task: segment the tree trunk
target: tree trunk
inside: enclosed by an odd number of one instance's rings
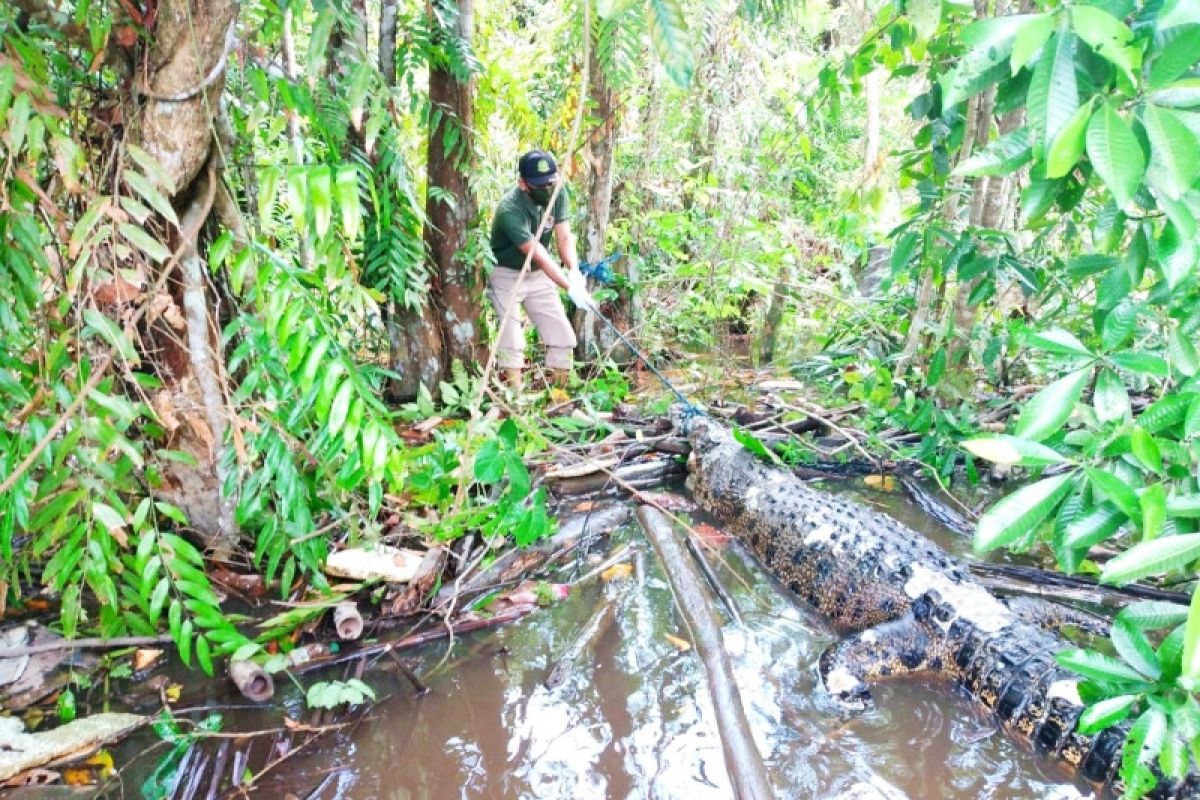
[[[137,90],[146,103],[133,111],[129,138],[158,160],[169,177],[168,192],[181,220],[178,236],[166,237],[171,248],[181,254],[178,265],[168,260],[169,276],[163,302],[173,306],[148,325],[144,333],[147,361],[154,364],[164,385],[151,400],[161,417],[177,420],[172,447],[192,455],[196,464],[166,463],[159,495],[183,509],[192,527],[223,555],[238,543],[232,499],[222,496],[221,456],[232,416],[226,402],[219,328],[201,258],[199,233],[216,200],[217,179],[212,167],[200,174],[205,164],[215,165],[213,134],[238,4],[230,0],[168,0],[159,7],[153,41],[137,74],[143,76]]]
[[[430,64],[429,89],[431,107],[441,112],[429,134],[427,165],[428,189],[426,203],[427,222],[424,238],[440,290],[433,299],[437,305],[444,349],[440,356],[443,370],[456,360],[466,365],[480,361],[481,337],[478,325],[483,291],[482,271],[479,263],[465,257],[468,229],[476,214],[476,204],[469,180],[474,145],[472,104],[474,93],[474,77],[435,57]],[[471,42],[473,23],[473,0],[459,0],[442,8],[457,10],[445,26],[437,29],[435,39]]]
[[[779,330],[786,307],[792,276],[792,271],[789,263],[781,263],[780,268],[780,273],[772,289],[769,306],[764,322],[760,340],[759,357],[761,365],[770,365],[776,356]]]
[[[613,181],[613,156],[617,126],[616,113],[616,93],[609,85],[602,65],[597,57],[597,47],[591,47],[588,95],[591,115],[601,121],[594,129],[585,144],[584,157],[588,165],[587,192],[587,216],[583,232],[584,248],[583,259],[594,264],[606,256],[606,237],[611,205]],[[596,315],[588,311],[582,311],[577,314],[576,327],[578,341],[577,355],[582,362],[607,351],[617,341],[610,329],[602,324]],[[616,301],[607,305],[603,310],[607,317],[617,325],[627,324],[626,301],[620,296]],[[594,280],[588,283],[594,287]]]

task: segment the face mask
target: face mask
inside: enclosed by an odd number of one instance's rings
[[[529,196],[533,199],[535,203],[541,206],[545,206],[549,203],[551,195],[553,191],[553,185],[539,187],[535,186],[530,186],[528,190]]]

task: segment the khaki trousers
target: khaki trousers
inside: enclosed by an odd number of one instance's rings
[[[506,310],[504,305],[509,299],[521,271],[497,266],[493,270],[489,279],[488,293],[500,321],[500,330],[496,346],[498,366],[505,369],[521,369],[524,365],[524,328],[518,306],[523,306],[526,314],[535,326],[546,349],[546,366],[550,369],[570,369],[576,340],[575,333],[566,316],[557,286],[541,270],[533,269],[527,274],[513,298],[513,307]]]

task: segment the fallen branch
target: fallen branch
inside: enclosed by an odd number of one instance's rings
[[[756,748],[735,681],[719,627],[699,584],[699,580],[677,540],[668,518],[652,506],[640,506],[636,513],[637,519],[657,552],[673,590],[677,605],[692,634],[693,641],[704,664],[727,769],[736,797],[748,800],[771,798],[773,794],[761,755]]]
[[[564,682],[571,667],[579,658],[591,642],[600,640],[612,624],[615,603],[604,598],[580,633],[559,658],[543,681],[543,685],[548,689],[553,689]]]
[[[743,621],[736,604],[731,596],[720,581],[712,567],[708,562],[695,538],[689,535],[687,539],[687,548],[713,591],[721,601],[732,621],[740,625]]]
[[[9,658],[64,649],[108,649],[165,643],[173,640],[169,634],[154,636],[100,638],[65,639],[14,648],[0,649],[0,658]]]
[[[1192,598],[1186,593],[1139,585],[1118,586],[1102,586],[1093,579],[1062,574],[1028,566],[981,563],[973,563],[969,565],[971,572],[980,577],[984,584],[993,588],[1055,599],[1071,599],[1106,606],[1123,606],[1139,600],[1163,601],[1187,606]]]

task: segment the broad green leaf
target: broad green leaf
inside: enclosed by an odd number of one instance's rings
[[[1056,654],[1056,659],[1059,664],[1088,678],[1104,682],[1121,683],[1133,682],[1140,684],[1145,682],[1143,676],[1126,663],[1110,656],[1088,650],[1076,648]]]
[[[1177,328],[1172,333],[1168,341],[1168,356],[1173,368],[1181,374],[1191,377],[1200,372],[1200,355],[1190,337],[1184,334],[1182,330]]]
[[[1157,243],[1158,263],[1169,288],[1173,290],[1185,281],[1191,274],[1197,262],[1197,243],[1194,238],[1181,233],[1174,223],[1169,221],[1164,225]]]
[[[1194,26],[1177,32],[1163,47],[1150,66],[1149,77],[1149,86],[1154,89],[1161,89],[1184,74],[1195,64],[1200,53],[1200,26]],[[1156,96],[1153,102],[1159,102]],[[1165,105],[1170,105],[1170,103],[1159,103]]]
[[[1185,416],[1184,429],[1184,435],[1187,437],[1193,437],[1200,433],[1200,396],[1197,396],[1190,405]]]
[[[1137,80],[1135,74],[1140,67],[1140,51],[1126,45],[1134,36],[1126,25],[1106,11],[1096,6],[1083,4],[1072,4],[1070,8],[1072,28],[1076,34],[1090,46],[1094,51],[1124,72],[1130,84],[1136,86]]]
[[[118,225],[118,229],[123,237],[152,260],[156,262],[165,261],[171,254],[167,247],[150,235],[145,229],[130,223],[122,223]]]
[[[969,452],[976,456],[992,462],[1007,465],[1034,466],[1043,466],[1065,462],[1066,458],[1052,449],[1039,443],[1007,435],[994,435],[962,441],[961,446]]]
[[[1094,491],[1117,507],[1125,516],[1131,519],[1140,519],[1140,505],[1136,493],[1124,481],[1108,472],[1098,469],[1088,468],[1085,472]]]
[[[310,168],[308,172],[308,199],[313,211],[315,229],[317,237],[324,237],[328,230],[332,217],[332,177],[331,168],[323,165]]]
[[[104,503],[96,501],[92,503],[92,515],[97,520],[109,531],[120,530],[126,527],[126,521],[119,511]]]
[[[1186,78],[1148,93],[1148,99],[1155,105],[1174,108],[1193,108],[1200,105],[1200,78]]]
[[[1136,325],[1138,314],[1138,308],[1128,297],[1120,302],[1105,316],[1100,331],[1102,348],[1107,351],[1114,350],[1124,344],[1133,332]]]
[[[1184,647],[1182,659],[1182,675],[1194,681],[1200,680],[1200,585],[1194,588],[1187,619],[1184,636]]]
[[[176,190],[170,174],[156,158],[143,149],[126,140],[123,145],[126,154],[130,156],[154,182],[158,186],[168,195],[174,195]]]
[[[1037,63],[1029,87],[1026,104],[1033,148],[1035,158],[1042,158],[1079,108],[1079,96],[1075,61],[1078,39],[1070,33],[1059,32],[1052,36]]]
[[[1127,207],[1136,192],[1146,168],[1146,159],[1142,147],[1129,124],[1108,102],[1103,102],[1090,119],[1086,136],[1086,150],[1091,163],[1113,196],[1118,208],[1123,209]]]
[[[353,380],[347,377],[341,384],[331,404],[327,424],[330,433],[335,435],[340,432],[346,421],[353,395]]]
[[[1030,15],[1018,31],[1014,40],[1010,57],[1010,74],[1015,76],[1040,50],[1057,26],[1057,18],[1055,14],[1048,13]]]
[[[1047,331],[1030,335],[1027,340],[1027,345],[1049,352],[1067,355],[1076,355],[1095,358],[1093,353],[1072,334],[1060,328],[1054,328]]]
[[[140,196],[149,205],[166,219],[177,226],[179,222],[174,209],[167,198],[148,178],[133,170],[125,170],[122,174],[123,181]]]
[[[1169,197],[1175,199],[1181,198],[1200,175],[1200,159],[1195,156],[1200,147],[1195,136],[1179,117],[1179,112],[1150,104],[1143,107],[1142,118],[1151,146],[1151,156],[1148,176],[1152,183]]]
[[[1105,540],[1115,534],[1127,520],[1127,516],[1112,504],[1105,503],[1094,507],[1078,516],[1066,525],[1062,539],[1064,546],[1071,549],[1088,548]]]
[[[1166,492],[1164,486],[1159,482],[1146,488],[1139,497],[1139,503],[1142,514],[1142,537],[1145,542],[1156,538],[1162,533],[1166,517]]]
[[[1147,469],[1156,473],[1161,471],[1162,465],[1160,449],[1154,439],[1147,431],[1140,427],[1135,427],[1132,432],[1131,439],[1131,446],[1134,457]]]
[[[1002,17],[979,20],[967,27],[962,34],[963,41],[969,48],[957,65],[942,78],[943,108],[949,108],[965,100],[986,86],[982,81],[992,68],[1003,63],[1010,55],[1016,36],[1032,15],[1011,15]]]
[[[346,237],[351,240],[356,239],[360,228],[361,220],[361,211],[357,168],[352,165],[340,167],[337,172],[335,182],[335,187],[337,202],[342,214],[342,225]]]
[[[1090,706],[1079,716],[1078,729],[1080,733],[1087,734],[1097,733],[1127,718],[1139,696],[1135,694],[1125,694],[1103,700]]]
[[[1194,397],[1193,393],[1169,393],[1152,404],[1139,415],[1138,422],[1141,428],[1152,434],[1159,433],[1172,427],[1184,421],[1188,409]]]
[[[1140,674],[1153,681],[1159,678],[1162,670],[1152,645],[1142,630],[1133,625],[1122,620],[1116,620],[1112,626],[1110,638],[1118,655],[1128,664],[1136,669]]]
[[[307,191],[308,184],[307,179],[307,168],[300,166],[291,166],[287,172],[287,203],[292,215],[295,229],[302,234],[305,232],[308,202]]]
[[[98,334],[126,361],[135,365],[139,363],[139,357],[132,343],[121,328],[110,318],[93,308],[84,308],[83,317],[88,329],[93,330]]]
[[[1185,566],[1200,556],[1200,532],[1159,538],[1140,543],[1115,557],[1105,564],[1100,579],[1102,583],[1125,584],[1147,576],[1160,574]]]
[[[506,460],[498,440],[493,439],[485,442],[476,455],[474,462],[474,473],[475,479],[484,484],[493,484],[501,480],[505,471]]]
[[[1119,613],[1117,618],[1143,630],[1155,630],[1178,625],[1186,621],[1188,614],[1188,607],[1179,604],[1162,601],[1140,601],[1127,606]]]
[[[279,181],[281,177],[281,172],[279,168],[274,166],[266,166],[259,170],[257,174],[258,187],[259,219],[261,225],[266,227],[271,221],[277,195]]]
[[[1110,369],[1105,368],[1100,371],[1096,381],[1093,397],[1093,406],[1099,420],[1104,423],[1126,419],[1131,416],[1130,399],[1123,381]]]
[[[1083,154],[1085,147],[1085,135],[1092,113],[1092,103],[1083,104],[1067,121],[1061,131],[1050,145],[1046,158],[1046,173],[1049,178],[1063,177],[1070,172]]]
[[[1167,499],[1166,509],[1168,517],[1179,518],[1200,518],[1200,494],[1189,494],[1185,495],[1173,495]]]
[[[941,21],[942,9],[942,0],[907,0],[905,7],[905,13],[919,37],[923,39],[929,39],[936,31]]]
[[[988,143],[985,147],[962,162],[956,167],[953,174],[965,176],[996,176],[1005,175],[1018,169],[1032,159],[1032,150],[1029,140],[1029,131],[1025,128],[1020,128]]]
[[[1072,373],[1052,383],[1035,394],[1025,406],[1016,424],[1014,434],[1021,438],[1039,441],[1050,436],[1059,430],[1069,417],[1085,386],[1091,373],[1090,367]]]
[[[647,24],[653,49],[659,60],[673,81],[680,86],[686,86],[690,81],[693,68],[691,54],[691,46],[687,36],[686,18],[681,0],[649,0],[647,8]]]
[[[1164,359],[1153,354],[1133,351],[1124,351],[1110,355],[1111,361],[1120,368],[1131,372],[1160,377],[1167,377],[1169,373],[1169,365]]]
[[[1040,480],[1033,484],[1025,486],[994,504],[979,520],[974,537],[974,547],[977,552],[982,552],[1010,544],[1037,527],[1054,509],[1071,488],[1074,473],[1067,473]]]

